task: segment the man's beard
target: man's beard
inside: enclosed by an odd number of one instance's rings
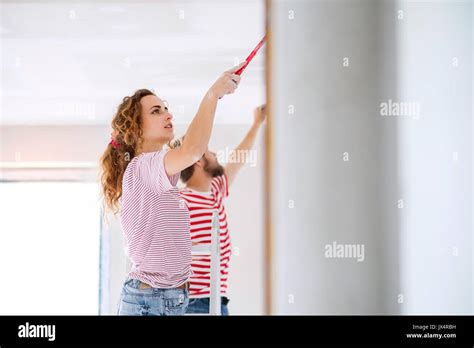
[[[217,162],[216,163],[213,167],[210,163],[204,156],[203,160],[204,159],[205,164],[203,168],[205,172],[209,174],[212,177],[216,177],[224,175],[224,167]]]

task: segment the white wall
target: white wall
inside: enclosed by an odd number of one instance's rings
[[[405,203],[400,215],[400,246],[401,288],[406,298],[401,313],[428,314],[472,314],[472,221],[472,108],[472,2],[403,2],[398,6],[406,15],[397,27],[399,41],[398,68],[399,100],[420,102],[420,119],[406,117],[399,122],[398,136],[400,156],[399,161],[399,174],[401,181],[401,197]]]
[[[273,312],[291,314],[472,313],[472,243],[471,214],[472,58],[472,3],[424,2],[409,5],[390,1],[271,1],[270,24],[272,31],[272,96],[272,197],[273,255],[272,264]],[[348,257],[335,259],[325,257],[325,245],[333,242],[365,245],[365,258],[362,263]],[[421,103],[421,116],[418,120],[408,116],[381,116],[380,103],[388,100]],[[459,57],[460,66],[453,70],[450,64],[453,56]],[[405,9],[403,21],[398,19],[399,9]],[[454,150],[460,154],[455,164],[452,159]],[[344,57],[349,57],[349,66],[343,66]],[[453,247],[458,247],[458,256],[453,256]],[[345,152],[350,156],[348,161],[342,160]],[[399,208],[400,198],[405,206]]]
[[[1,1],[0,60],[2,64],[2,124],[16,125],[29,124],[107,124],[120,98],[143,86],[155,90],[157,94],[167,99],[175,116],[183,122],[189,122],[200,102],[202,92],[211,85],[220,73],[243,60],[264,34],[264,0],[199,0],[145,1],[137,2],[132,0],[71,2],[66,0],[50,1]],[[247,69],[240,88],[241,107],[251,107],[256,103],[261,103],[264,97],[263,80],[263,55],[258,54]],[[241,113],[232,103],[222,99],[221,109],[225,110],[225,120],[229,123],[240,124]],[[236,29],[235,18],[245,19],[245,24]]]
[[[270,15],[273,36],[272,67],[272,121],[274,126],[272,151],[274,160],[271,169],[274,180],[272,188],[274,251],[273,266],[273,312],[291,314],[330,314],[379,313],[381,297],[380,288],[381,266],[377,261],[381,254],[378,242],[380,233],[378,183],[378,135],[376,93],[376,75],[373,68],[377,62],[373,53],[376,47],[375,34],[376,11],[370,2],[273,1]],[[364,244],[366,261],[361,262],[351,259],[329,259],[324,257],[325,244],[339,243]],[[343,57],[349,57],[349,68],[343,67]],[[350,161],[343,161],[343,152],[348,152]],[[290,11],[294,13],[294,19],[289,19]],[[295,113],[290,114],[292,105]]]

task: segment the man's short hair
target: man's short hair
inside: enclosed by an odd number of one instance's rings
[[[185,183],[191,178],[194,172],[194,164],[181,171],[180,178],[181,176],[181,180]]]

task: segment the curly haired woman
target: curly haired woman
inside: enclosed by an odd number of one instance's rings
[[[125,250],[132,263],[132,268],[125,279],[118,308],[118,315],[181,315],[185,313],[189,302],[188,294],[188,280],[191,274],[191,249],[189,212],[176,186],[181,171],[199,160],[206,150],[210,137],[218,100],[227,94],[233,93],[240,83],[240,76],[234,73],[244,64],[241,64],[223,73],[210,88],[202,100],[196,115],[189,126],[181,146],[177,148],[164,149],[164,145],[169,143],[174,137],[172,117],[162,99],[147,89],[139,89],[132,95],[124,98],[112,120],[112,139],[101,158],[101,181],[105,208],[115,213],[119,212],[125,243]]]

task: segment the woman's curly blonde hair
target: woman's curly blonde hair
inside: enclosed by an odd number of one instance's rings
[[[118,107],[117,111],[111,122],[112,134],[115,144],[109,143],[100,159],[100,178],[103,200],[105,211],[110,211],[115,214],[119,212],[119,200],[122,194],[122,183],[123,175],[128,164],[135,156],[143,141],[142,135],[143,131],[141,125],[141,106],[140,102],[143,97],[150,95],[156,95],[148,89],[139,89],[131,96],[124,97],[122,102]]]

